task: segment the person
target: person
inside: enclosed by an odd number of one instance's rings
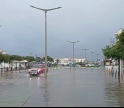
[[[71,70],[72,65],[71,61],[69,64],[70,70]]]
[[[8,71],[8,66],[6,70]]]
[[[19,64],[19,70],[21,70],[21,64]]]

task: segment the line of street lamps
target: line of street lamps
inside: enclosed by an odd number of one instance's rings
[[[44,11],[45,13],[45,76],[47,76],[47,70],[46,72],[47,68],[47,11],[49,11],[59,9],[63,7],[52,8],[50,9],[44,9],[40,8],[30,5],[30,7],[40,10]],[[74,44],[80,41],[73,41],[75,42],[68,41],[68,42],[73,44],[73,64],[74,62]],[[83,49],[81,50],[85,50],[85,60],[86,58],[86,50],[89,50],[87,49]],[[92,52],[92,63],[93,61],[93,53],[95,52]],[[97,58],[98,60],[98,55],[100,54],[97,54]],[[1,24],[0,26],[1,28]]]

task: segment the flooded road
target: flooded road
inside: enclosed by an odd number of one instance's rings
[[[72,69],[71,70],[66,68],[67,69],[63,69],[49,70],[48,74],[46,79],[43,75],[31,77],[25,72],[21,72],[21,73],[17,72],[2,74],[0,76],[0,107],[119,107],[117,106],[122,107],[124,106],[124,84],[123,73],[120,78],[118,77],[116,73],[106,72],[105,70],[98,68],[88,68],[84,69],[80,68]]]

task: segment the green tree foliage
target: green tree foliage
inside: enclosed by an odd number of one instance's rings
[[[44,56],[41,60],[40,56],[39,58],[35,58],[31,56],[24,56],[14,55],[10,55],[6,54],[6,55],[0,53],[0,63],[5,62],[7,63],[8,61],[10,63],[15,60],[21,61],[22,60],[27,60],[29,62],[34,61],[43,60],[44,62],[45,58]],[[54,60],[52,57],[48,56],[47,55],[47,60],[51,62],[55,61]]]
[[[54,60],[52,57],[48,56],[47,55],[47,60],[51,62],[55,61]],[[40,60],[45,61],[45,57],[44,57]]]
[[[3,55],[3,60],[6,64],[7,63],[10,61],[10,56],[8,55]]]
[[[37,60],[33,57],[31,56],[26,56],[22,58],[30,62],[33,61]]]
[[[111,58],[111,47],[107,45],[106,46],[106,47],[102,49],[103,53],[107,58]]]
[[[0,63],[5,62],[6,63],[10,61],[10,56],[8,55],[0,54]]]
[[[120,59],[124,59],[124,31],[121,32],[121,33],[116,36],[116,40],[117,40],[115,44],[114,45],[110,47],[111,46],[106,46],[106,48],[102,49],[104,55],[108,58],[110,58],[118,60],[119,67],[118,70],[120,74]]]
[[[3,54],[0,54],[0,62],[1,64],[4,60],[4,58]]]
[[[10,55],[10,59],[11,61],[16,60],[20,61],[23,60],[23,57],[18,55]]]
[[[108,46],[107,44],[106,48],[102,49],[103,53],[107,58],[118,59],[124,59],[124,32],[123,30],[121,34],[120,32],[120,34],[116,36],[117,41],[116,41],[115,45],[111,46]]]
[[[124,31],[123,31],[118,35],[116,36],[118,37],[116,37],[118,41],[116,43],[117,48],[119,52],[121,60],[122,59],[124,59]]]

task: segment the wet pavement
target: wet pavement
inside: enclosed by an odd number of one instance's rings
[[[124,106],[124,84],[123,73],[120,78],[119,76],[118,78],[117,73],[113,72],[107,72],[104,70],[100,68],[79,68],[73,69],[65,68],[67,69],[63,69],[49,70],[47,77],[46,79],[44,75],[43,75],[31,77],[24,71],[19,73],[19,72],[8,73],[0,74],[0,107],[119,107],[117,106],[122,107]]]

